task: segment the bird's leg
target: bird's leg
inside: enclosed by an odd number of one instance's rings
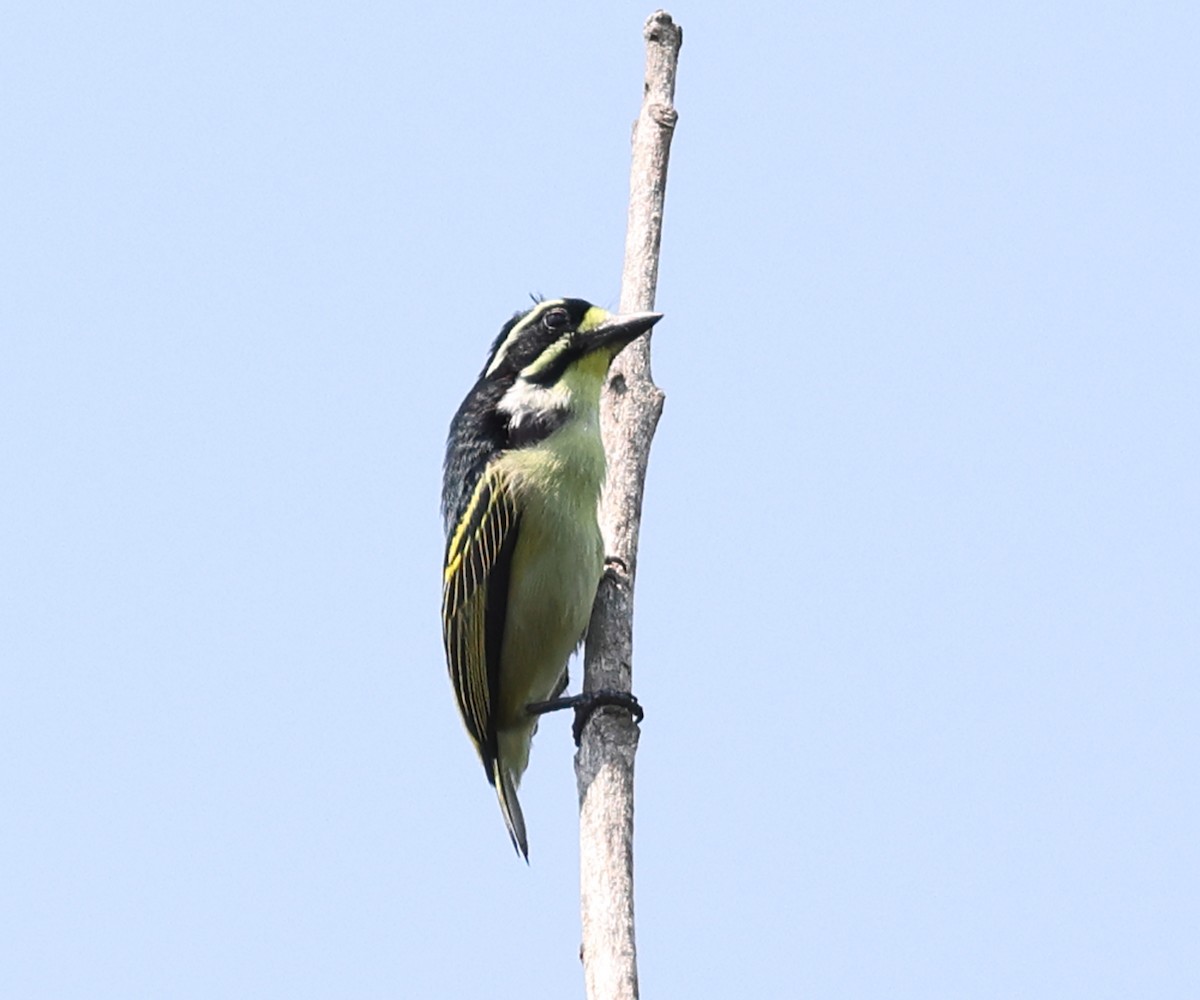
[[[592,715],[602,707],[618,707],[627,709],[631,714],[635,722],[640,723],[644,717],[644,711],[636,697],[629,692],[605,689],[552,699],[548,701],[531,703],[525,708],[529,714],[538,715],[565,709],[574,709],[575,715],[572,730],[576,745],[580,745],[584,729]]]

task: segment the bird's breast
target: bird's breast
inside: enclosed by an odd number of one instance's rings
[[[603,543],[597,520],[597,504],[604,477],[604,453],[598,430],[586,426],[561,429],[532,454],[513,453],[513,484],[520,520],[510,579],[504,642],[501,659],[501,725],[506,717],[514,724],[524,718],[525,704],[550,698],[586,628],[603,565]]]

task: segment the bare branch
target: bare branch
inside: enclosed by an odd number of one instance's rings
[[[626,710],[600,709],[585,728],[575,764],[580,801],[582,949],[588,1000],[635,1000],[638,996],[633,896],[633,768],[639,730]],[[601,403],[601,423],[608,459],[608,475],[599,513],[609,561],[596,597],[586,643],[584,690],[631,690],[633,596],[644,482],[651,441],[662,411],[664,394],[652,383],[648,335],[628,346],[614,362]],[[676,120],[673,98],[682,30],[666,12],[659,10],[647,20],[644,31],[647,53],[643,106],[634,127],[629,208],[620,308],[622,314],[654,308],[669,149]]]

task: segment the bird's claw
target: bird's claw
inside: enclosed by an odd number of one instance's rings
[[[630,573],[628,565],[624,559],[618,556],[610,555],[605,557],[604,564],[604,575],[613,581],[618,583],[624,578],[628,578]]]
[[[605,707],[617,707],[626,709],[630,712],[635,723],[640,723],[644,717],[644,710],[634,695],[630,692],[604,689],[529,704],[526,709],[529,714],[538,715],[569,708],[575,711],[572,733],[577,747],[581,744],[583,732],[592,715],[599,709]]]

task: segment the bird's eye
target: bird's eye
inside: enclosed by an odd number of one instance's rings
[[[544,318],[545,325],[549,330],[558,331],[565,329],[569,323],[568,316],[566,310],[560,308],[556,308],[548,311]]]

